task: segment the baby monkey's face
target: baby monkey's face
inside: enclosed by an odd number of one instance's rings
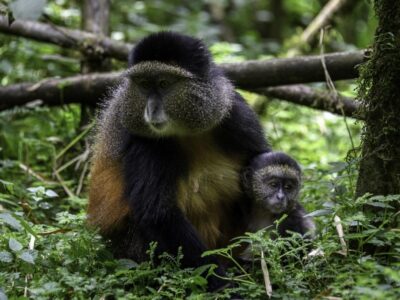
[[[253,191],[257,205],[258,205],[274,214],[281,214],[290,211],[294,206],[298,197],[300,186],[300,175],[298,171],[285,165],[273,165],[257,170],[253,177]]]

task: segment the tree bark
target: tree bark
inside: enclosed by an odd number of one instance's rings
[[[17,84],[4,87],[0,87],[0,110],[11,108],[13,106],[23,105],[28,102],[38,99],[42,99],[46,103],[50,105],[60,104],[70,102],[82,102],[95,103],[95,99],[83,99],[83,97],[93,97],[93,95],[101,96],[110,84],[114,83],[117,77],[121,73],[105,73],[101,74],[90,74],[86,76],[77,76],[61,79],[46,79],[36,84],[28,83]],[[274,59],[262,61],[256,61],[221,65],[223,70],[236,85],[237,87],[245,89],[252,90],[259,88],[265,88],[269,86],[284,85],[296,83],[307,83],[315,81],[325,81],[325,76],[321,64],[321,56],[311,56],[286,59]],[[325,57],[331,75],[335,80],[358,77],[356,66],[365,59],[364,52],[360,52],[339,53],[327,55]],[[96,91],[89,91],[85,85],[96,86]],[[70,91],[71,86],[81,90],[81,96],[73,90]],[[50,100],[50,95],[55,98]],[[82,79],[82,83],[77,82]],[[339,69],[341,65],[343,69]],[[348,73],[343,70],[346,69]],[[76,98],[75,100],[70,97]]]
[[[64,79],[50,79],[34,84],[23,83],[0,88],[0,111],[11,108],[15,106],[22,106],[32,101],[40,99],[44,104],[52,106],[70,103],[83,103],[87,105],[93,106],[97,105],[120,80],[120,73],[101,73],[95,74],[81,75]],[[331,94],[313,90],[306,86],[286,86],[263,89],[251,90],[255,92],[309,107],[334,113],[351,117],[360,118],[353,113],[357,108],[357,102],[347,98],[335,99]],[[343,105],[343,111],[339,108],[338,104]]]
[[[364,131],[362,142],[362,153],[356,194],[359,196],[369,193],[377,195],[400,194],[400,75],[400,1],[384,0],[375,0],[375,8],[379,23],[376,33],[372,55],[368,63],[363,66],[359,91],[359,98],[363,99],[362,103],[365,119]]]
[[[222,64],[221,67],[231,80],[235,82],[237,87],[250,90],[254,89],[280,85],[326,81],[321,56],[305,56],[295,58],[273,59],[261,61],[251,61],[239,63]],[[101,75],[97,74],[72,77],[59,80],[52,79],[44,80],[38,84],[21,84],[0,88],[0,110],[6,109],[16,105],[22,105],[33,100],[40,99],[50,105],[60,104],[69,102],[90,103],[94,104],[97,100],[92,97],[98,97],[103,94],[107,87],[115,81],[116,73],[106,73]],[[65,47],[78,47],[84,49],[84,54],[94,58],[107,56],[125,60],[132,45],[116,42],[101,36],[83,31],[74,30],[33,22],[16,21],[10,28],[5,18],[0,16],[0,31],[53,43]],[[357,66],[366,60],[366,52],[362,51],[335,53],[324,55],[328,71],[333,80],[349,79],[358,77]],[[312,97],[288,96],[288,90],[285,97],[281,92],[281,97],[289,101],[307,104],[306,99],[314,99],[308,104],[314,107],[318,107],[316,99],[320,96]],[[97,10],[99,16],[104,16],[104,10],[98,5]],[[95,22],[91,21],[89,26],[94,26],[94,30],[100,30],[101,25],[93,25]],[[89,91],[85,85],[96,86],[96,91]],[[71,88],[81,90],[81,97]],[[98,70],[97,66],[102,64],[93,64],[93,69]],[[79,78],[83,80],[82,84],[78,83]],[[50,94],[55,99],[49,99]],[[324,109],[321,104],[319,109]],[[94,5],[100,4],[95,1]],[[350,115],[349,111],[344,113]],[[60,86],[59,91],[56,86]],[[97,81],[101,82],[100,86]]]
[[[92,32],[99,37],[107,36],[109,32],[109,20],[110,0],[84,0],[82,3],[82,28],[88,32]],[[101,51],[97,51],[94,48],[92,53],[86,51],[86,54],[83,58],[81,65],[81,74],[87,74],[93,72],[102,72],[111,70],[111,63],[110,58],[104,57]],[[93,107],[83,103],[81,105],[81,124],[86,125],[93,118],[94,112]]]
[[[109,31],[109,18],[110,0],[84,0],[82,4],[82,28],[87,32],[91,32],[101,39],[108,35]],[[82,65],[82,72],[85,73],[93,72],[108,71],[111,69],[110,60],[105,58],[101,50],[99,54],[99,52],[94,51],[90,53],[86,51],[85,59]]]
[[[231,77],[236,79],[243,87],[254,88],[286,84],[305,83],[325,80],[325,76],[323,70],[320,56],[306,56],[302,57],[281,59],[273,59],[261,61],[250,61],[246,63],[227,64],[221,65]],[[77,49],[90,54],[95,50],[105,57],[107,56],[126,61],[130,50],[133,45],[118,42],[106,37],[102,37],[86,32],[77,30],[73,30],[37,22],[21,21],[16,21],[9,27],[6,17],[0,16],[0,32],[21,36],[41,41],[55,44],[63,47]],[[325,55],[328,69],[333,80],[349,79],[358,77],[358,72],[355,67],[365,61],[365,50],[353,52],[342,52]],[[247,76],[251,77],[246,82]]]
[[[101,37],[95,34],[79,30],[73,30],[58,26],[37,22],[16,20],[9,27],[7,18],[4,16],[0,16],[0,32],[7,34],[15,35],[43,42],[54,44],[66,48],[76,49],[84,53],[86,52],[93,53],[94,49],[99,52],[104,56],[112,57],[123,61],[127,61],[128,54],[133,45],[116,41],[106,37]]]
[[[17,106],[21,106],[36,100],[41,100],[44,104],[52,106],[57,105],[61,105],[71,103],[85,103],[92,106],[96,105],[113,85],[117,83],[120,73],[93,73],[95,74],[80,75],[62,79],[47,79],[35,84],[27,83],[16,84],[0,88],[0,111]]]
[[[315,90],[308,86],[302,85],[290,85],[288,86],[280,86],[254,90],[254,92],[265,95],[269,97],[280,99],[293,103],[305,106],[343,116],[351,117],[359,119],[363,118],[356,114],[359,107],[359,103],[350,98],[341,96],[337,97],[329,92]]]
[[[322,64],[322,58],[319,54],[314,56],[308,56],[288,58],[251,61],[236,63],[223,64],[221,65],[228,77],[232,79],[238,87],[245,89],[252,89],[271,86],[325,81],[325,76]],[[350,79],[358,77],[358,73],[357,66],[366,60],[365,51],[357,51],[353,52],[341,52],[324,55],[326,66],[332,80],[337,80]]]

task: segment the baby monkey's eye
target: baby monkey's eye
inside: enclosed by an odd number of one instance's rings
[[[269,186],[273,188],[277,188],[278,187],[278,183],[276,182],[271,182],[270,181]]]
[[[293,185],[289,184],[285,184],[284,187],[285,190],[291,190],[293,187]]]

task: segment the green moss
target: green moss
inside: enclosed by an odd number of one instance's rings
[[[368,192],[375,194],[395,194],[400,193],[400,109],[399,101],[400,89],[400,2],[388,0],[380,1],[376,0],[374,4],[379,23],[375,37],[374,45],[368,62],[362,66],[358,93],[358,97],[362,102],[362,112],[365,117],[365,125],[363,131],[363,149],[357,190],[358,196]]]

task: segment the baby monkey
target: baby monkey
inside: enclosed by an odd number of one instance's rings
[[[250,217],[248,231],[253,232],[272,225],[285,214],[288,216],[278,225],[277,231],[280,236],[289,236],[291,232],[295,232],[312,239],[315,225],[311,217],[305,217],[306,212],[298,200],[301,186],[301,168],[295,160],[286,154],[281,152],[269,152],[263,153],[253,158],[248,166],[243,173],[242,179],[245,190],[254,202]]]

